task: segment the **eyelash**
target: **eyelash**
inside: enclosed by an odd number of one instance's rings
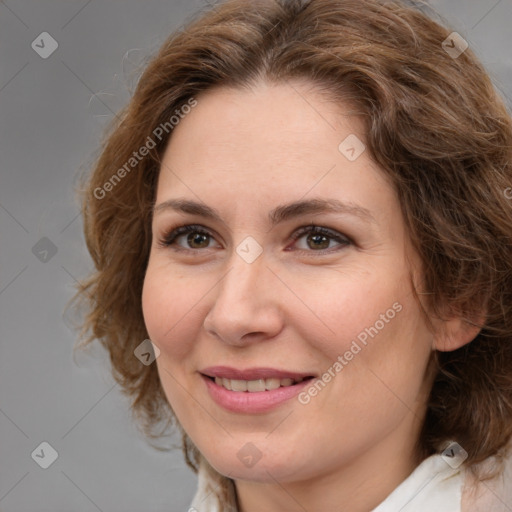
[[[341,244],[341,248],[353,244],[351,239],[335,231],[325,228],[313,225],[310,225],[301,227],[290,236],[290,240],[296,241],[306,234],[323,235],[336,241]],[[164,248],[169,248],[174,245],[177,238],[181,235],[192,233],[197,233],[214,238],[212,234],[199,225],[184,225],[174,228],[172,228],[159,240],[158,245]],[[310,255],[316,253],[320,256],[326,253],[336,252],[339,248],[334,251],[331,247],[330,249],[322,249],[317,251],[311,250],[298,249],[297,252]],[[202,249],[189,249],[176,246],[171,249],[182,252],[196,253]]]

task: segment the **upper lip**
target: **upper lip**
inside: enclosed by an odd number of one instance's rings
[[[206,376],[215,378],[216,377],[237,380],[244,380],[248,381],[271,378],[286,379],[284,378],[299,379],[314,376],[310,373],[303,373],[264,367],[258,367],[243,369],[239,369],[226,366],[213,366],[201,370],[200,373]]]

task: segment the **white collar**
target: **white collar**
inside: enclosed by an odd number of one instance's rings
[[[380,504],[370,512],[461,512],[461,497],[465,471],[460,468],[454,469],[450,467],[440,454],[435,454],[426,459]],[[220,512],[214,493],[219,484],[205,466],[201,465],[198,474],[198,489],[190,507],[189,512]],[[230,506],[224,506],[224,511],[228,510]]]
[[[440,512],[461,512],[461,505],[462,489],[464,482],[464,471],[459,468],[451,468],[441,455],[435,454],[426,459],[380,504],[370,512],[429,512],[433,511]]]

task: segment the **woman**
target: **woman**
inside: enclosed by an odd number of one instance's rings
[[[115,376],[133,401],[133,408],[148,435],[165,418],[181,430],[186,461],[199,475],[199,487],[190,510],[206,511],[463,511],[512,509],[510,476],[503,467],[512,432],[512,205],[506,193],[512,182],[512,125],[510,116],[485,71],[461,36],[431,19],[419,9],[380,0],[232,1],[219,5],[169,38],[142,75],[133,98],[110,133],[93,173],[84,185],[83,206],[86,240],[97,269],[78,293],[91,305],[84,326],[86,344],[97,338],[109,350]]]

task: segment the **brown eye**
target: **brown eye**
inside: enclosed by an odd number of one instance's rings
[[[330,244],[333,242],[339,246],[344,247],[351,244],[351,240],[345,236],[335,231],[326,228],[310,225],[299,229],[292,237],[296,242],[303,238],[305,241],[305,246],[296,249],[302,252],[316,252],[327,251],[334,247]]]
[[[209,242],[209,235],[197,232],[193,232],[188,234],[187,239],[186,239],[191,248],[204,248],[208,246]]]
[[[329,237],[325,235],[321,234],[309,234],[306,239],[308,244],[310,248],[317,249],[326,249],[329,247],[330,241]]]
[[[168,233],[160,240],[159,245],[165,247],[176,246],[175,250],[196,250],[208,248],[210,243],[213,238],[211,234],[200,226],[192,225],[185,225],[172,230]],[[184,244],[180,241],[181,239],[185,240]]]

